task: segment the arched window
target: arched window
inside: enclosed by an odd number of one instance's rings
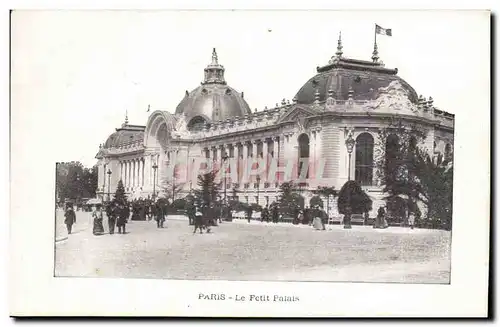
[[[305,178],[309,178],[308,160],[310,155],[310,143],[309,136],[306,134],[301,134],[298,138],[299,161],[298,168],[298,176],[303,175],[303,170],[305,170]]]
[[[355,166],[355,180],[362,185],[372,185],[373,181],[373,158],[374,140],[371,134],[367,133],[361,133],[356,139]]]
[[[195,116],[189,121],[188,126],[187,126],[190,131],[199,131],[203,130],[206,121],[203,117],[199,116]]]

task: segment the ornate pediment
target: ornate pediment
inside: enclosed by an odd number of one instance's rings
[[[284,115],[279,118],[278,123],[287,122],[298,122],[302,124],[303,127],[305,122],[307,118],[308,117],[317,114],[316,111],[313,110],[309,108],[303,107],[293,107],[284,114]]]
[[[381,110],[399,113],[418,114],[418,107],[409,100],[409,93],[403,86],[399,81],[392,81],[387,87],[379,88],[378,91],[378,97],[370,103],[367,107],[374,110]]]

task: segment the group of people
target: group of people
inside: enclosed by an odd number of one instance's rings
[[[122,203],[110,202],[106,207],[106,214],[108,221],[109,234],[114,234],[115,230],[115,227],[118,227],[118,234],[126,234],[126,226],[130,214],[130,210],[128,206]],[[94,206],[92,210],[93,226],[93,235],[102,235],[105,233],[103,223],[103,210],[102,206]]]
[[[267,205],[262,209],[261,214],[261,222],[270,222],[270,220],[274,223],[278,223],[280,219],[280,215],[278,205],[272,205],[269,209]]]
[[[193,234],[195,234],[198,229],[201,235],[204,229],[207,233],[211,233],[211,226],[217,226],[217,220],[220,224],[222,222],[220,209],[219,211],[213,203],[207,204],[199,205],[195,204],[188,206],[187,213],[190,225],[194,225],[194,229]]]

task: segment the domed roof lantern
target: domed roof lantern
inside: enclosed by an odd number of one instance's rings
[[[286,105],[286,100],[283,98],[281,102],[281,105]]]
[[[339,58],[341,57],[343,53],[342,50],[343,49],[342,45],[341,34],[341,30],[339,33],[338,43],[337,48],[336,57]]]
[[[295,105],[298,101],[297,96],[295,96],[292,100],[292,101]]]
[[[224,72],[225,70],[223,66],[218,63],[218,56],[215,48],[213,48],[212,57],[212,62],[204,69],[205,75],[204,82],[203,80],[202,85],[209,84],[221,84],[225,85],[227,83],[226,82],[224,78]]]
[[[123,127],[127,126],[129,122],[128,117],[128,110],[126,110],[125,119],[123,125],[122,123],[122,127]]]

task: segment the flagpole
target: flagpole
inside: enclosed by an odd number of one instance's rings
[[[375,31],[374,36],[374,43],[376,46],[377,42],[376,43],[377,35],[377,24],[375,24],[375,28],[374,33]]]

